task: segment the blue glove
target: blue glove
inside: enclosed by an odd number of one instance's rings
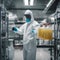
[[[12,30],[14,31],[18,31],[16,27],[13,27]]]
[[[35,33],[35,30],[33,28],[32,33]]]

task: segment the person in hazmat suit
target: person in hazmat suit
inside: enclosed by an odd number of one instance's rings
[[[15,33],[22,34],[23,34],[23,56],[24,60],[36,60],[36,33],[38,32],[36,32],[38,28],[39,25],[38,22],[34,21],[34,18],[32,12],[30,10],[26,10],[26,12],[24,14],[25,18],[24,18],[26,22],[26,23],[22,25],[19,29],[15,27],[12,28],[12,29]]]

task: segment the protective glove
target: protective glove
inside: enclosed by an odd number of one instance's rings
[[[16,32],[18,31],[16,27],[13,27],[12,30]]]
[[[36,30],[34,29],[32,29],[32,33],[36,33]]]

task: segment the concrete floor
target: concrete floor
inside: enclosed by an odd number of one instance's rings
[[[39,48],[37,49],[36,60],[50,60],[50,52],[46,49],[41,49]],[[23,50],[17,49],[15,49],[14,52],[14,56],[13,60],[23,60]]]

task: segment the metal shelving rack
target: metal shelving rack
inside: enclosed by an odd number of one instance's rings
[[[0,9],[0,60],[7,60],[8,58],[8,21],[7,12],[3,4],[1,4]]]
[[[54,36],[55,34],[55,44],[56,42],[55,47],[56,53],[55,51],[56,57],[55,55],[56,60],[59,60],[58,57],[59,59],[59,55],[58,50],[60,53],[59,49],[60,47],[60,39],[58,34],[59,32],[60,20],[60,12],[57,11],[55,15],[56,17],[55,23],[57,26],[56,28],[55,26],[55,31],[56,29]],[[59,48],[58,46],[59,45]],[[59,44],[58,44],[58,43],[59,43]]]

